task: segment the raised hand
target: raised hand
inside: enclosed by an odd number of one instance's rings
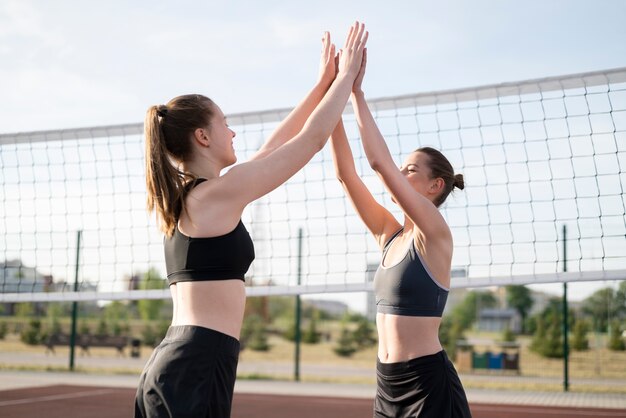
[[[364,76],[366,68],[367,58],[367,49],[366,47],[363,51],[362,61],[360,67],[359,72],[356,77],[353,84],[352,91],[354,93],[358,93],[362,92],[362,83]]]
[[[368,34],[363,23],[355,22],[351,27],[345,42],[344,46],[340,51],[338,63],[339,75],[342,74],[349,77],[356,78],[362,64],[363,51],[364,51],[368,36]]]
[[[330,85],[335,78],[337,73],[335,46],[331,41],[329,32],[324,32],[322,39],[322,50],[320,60],[318,82]]]

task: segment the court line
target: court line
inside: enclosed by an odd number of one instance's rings
[[[0,401],[0,407],[24,404],[28,403],[43,402],[78,398],[92,396],[96,396],[108,394],[112,393],[116,391],[116,389],[100,389],[98,390],[94,390],[71,393],[72,394],[61,394],[30,398],[5,401]]]
[[[530,413],[547,415],[588,416],[593,413],[595,417],[626,417],[626,411],[604,411],[593,408],[591,410],[581,411],[574,408],[587,408],[589,407],[563,406],[540,406],[542,405],[523,407],[524,406],[506,405],[494,405],[474,404],[470,403],[470,408],[472,411],[493,412],[502,412],[505,407],[507,412],[516,413]]]

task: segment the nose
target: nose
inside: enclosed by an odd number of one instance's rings
[[[232,138],[236,137],[236,132],[229,128],[232,134]]]

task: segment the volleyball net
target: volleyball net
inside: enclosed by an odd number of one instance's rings
[[[478,87],[376,99],[368,101],[397,164],[419,146],[440,148],[466,180],[466,189],[452,194],[441,209],[454,236],[453,286],[460,287],[626,279],[626,68]],[[146,213],[142,123],[133,124],[0,135],[0,302],[168,299],[161,237],[155,219]],[[380,250],[355,214],[334,174],[330,151],[328,146],[288,182],[248,207],[242,217],[255,243],[256,257],[246,279],[249,296],[370,290],[373,267],[380,261]],[[236,131],[235,147],[240,162],[252,155],[290,109],[227,115],[232,129]],[[343,115],[358,171],[376,198],[401,219],[401,214],[368,165],[360,141],[354,116],[349,106]]]

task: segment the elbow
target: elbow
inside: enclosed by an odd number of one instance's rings
[[[373,170],[378,173],[381,171],[382,165],[380,161],[380,160],[377,159],[372,157],[373,158],[369,158],[368,156],[368,161],[370,166],[372,169]]]

